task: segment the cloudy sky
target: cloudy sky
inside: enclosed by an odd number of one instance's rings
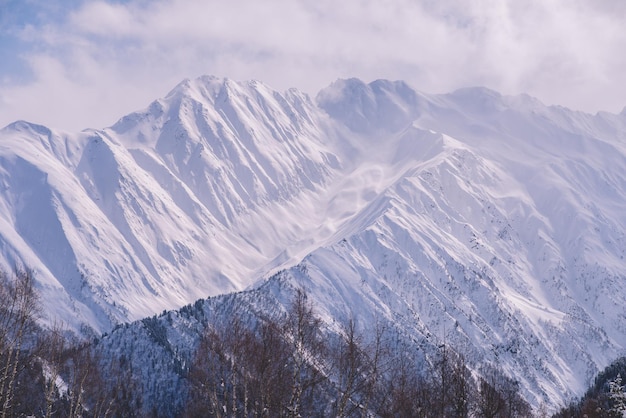
[[[380,78],[405,80],[416,89],[428,93],[448,92],[460,87],[483,85],[507,94],[528,93],[548,104],[558,104],[579,110],[620,112],[626,103],[626,0],[166,0],[0,0],[0,127],[20,118],[68,131],[109,126],[124,114],[146,107],[152,100],[163,96],[181,80],[209,73],[239,80],[258,79],[279,90],[296,87],[313,95],[337,78],[356,77],[369,81]]]

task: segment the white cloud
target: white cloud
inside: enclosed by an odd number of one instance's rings
[[[348,0],[339,2],[331,0],[231,0],[227,2],[212,0],[134,0],[123,2],[90,1],[82,3],[63,20],[55,20],[22,32],[32,49],[24,53],[34,73],[33,80],[26,84],[3,83],[0,87],[0,126],[19,118],[70,129],[107,126],[124,114],[147,105],[184,78],[208,73],[240,79],[259,79],[279,89],[298,87],[312,94],[339,77],[404,79],[421,91],[444,92],[463,86],[484,85],[508,93],[527,92],[545,101],[588,111],[604,110],[619,111],[626,103],[626,35],[622,29],[626,8],[621,0],[588,2],[581,0],[470,0],[461,2],[454,0]]]

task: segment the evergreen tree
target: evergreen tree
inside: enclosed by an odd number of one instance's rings
[[[622,379],[619,373],[614,380],[609,381],[609,394],[610,408],[609,413],[611,417],[621,418],[626,416],[626,394],[624,391],[624,387],[622,384]]]

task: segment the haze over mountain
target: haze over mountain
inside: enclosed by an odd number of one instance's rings
[[[208,296],[252,288],[272,299],[287,284],[305,289],[328,325],[354,317],[365,330],[377,317],[394,324],[409,341],[445,341],[464,350],[472,363],[491,362],[520,379],[527,398],[536,405],[542,402],[555,406],[585,389],[582,383],[623,352],[626,345],[625,304],[626,198],[626,113],[593,115],[547,106],[528,96],[505,96],[483,88],[464,89],[445,95],[422,95],[403,82],[340,80],[320,92],[315,100],[293,89],[280,94],[262,83],[203,77],[182,82],[167,96],[103,129],[77,133],[59,132],[25,122],[15,122],[0,131],[0,242],[4,269],[20,263],[35,270],[48,324],[58,320],[84,333],[109,331],[116,323],[139,319]],[[273,309],[258,302],[255,309]]]

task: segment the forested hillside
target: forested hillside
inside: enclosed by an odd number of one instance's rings
[[[118,327],[110,334],[87,341],[78,340],[58,329],[42,330],[36,323],[40,303],[29,271],[19,271],[13,276],[3,275],[0,291],[0,330],[1,416],[76,417],[155,416],[159,417],[246,416],[332,416],[343,417],[366,416],[395,417],[531,416],[530,405],[519,396],[519,384],[496,369],[483,370],[480,378],[471,375],[464,356],[444,344],[437,348],[436,355],[425,363],[423,353],[412,352],[395,330],[376,323],[373,334],[364,334],[352,320],[331,330],[320,320],[303,290],[295,289],[285,311],[273,316],[260,316],[238,307],[239,295],[234,294],[209,301],[199,301],[180,310]],[[188,341],[169,342],[176,331]]]

